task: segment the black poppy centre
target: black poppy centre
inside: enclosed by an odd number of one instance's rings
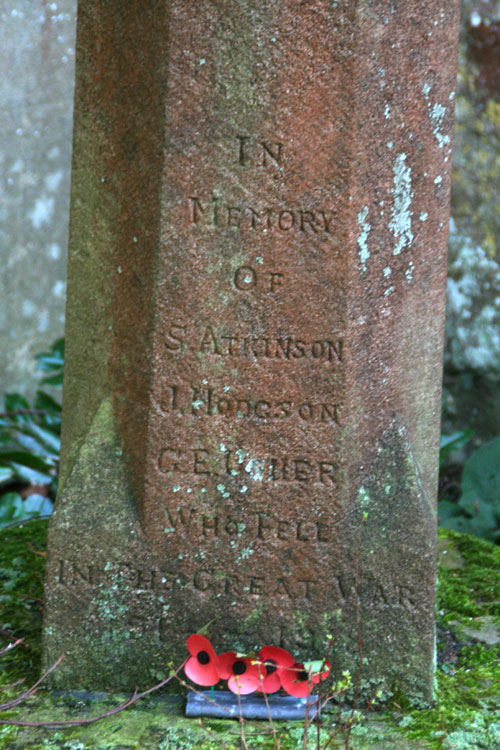
[[[265,666],[267,673],[267,674],[271,674],[275,672],[277,668],[277,664],[276,663],[273,659],[270,659],[265,662]]]
[[[210,659],[210,657],[206,650],[202,650],[198,652],[197,657],[198,661],[201,665],[205,665],[209,663]]]
[[[234,662],[233,667],[233,673],[236,675],[241,675],[245,673],[247,669],[247,665],[242,661],[238,660]]]

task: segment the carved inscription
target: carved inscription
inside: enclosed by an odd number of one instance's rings
[[[166,509],[166,532],[177,533],[184,531],[194,532],[200,540],[219,538],[223,539],[238,538],[245,542],[258,539],[265,541],[276,539],[301,544],[326,543],[333,540],[333,529],[328,523],[309,519],[299,520],[292,520],[275,517],[268,513],[261,511],[247,511],[244,517],[238,518],[234,514],[230,515],[219,513],[211,514],[201,512],[197,507],[181,507],[175,510]]]
[[[321,585],[321,580],[315,579],[284,577],[276,577],[261,575],[250,575],[246,577],[230,574],[226,571],[212,568],[204,568],[197,571],[193,577],[193,587],[197,590],[203,592],[207,591],[224,594],[228,594],[241,597],[246,594],[255,597],[283,597],[289,599],[313,599],[315,587]]]
[[[236,477],[240,476],[258,483],[303,483],[327,485],[331,487],[335,485],[336,467],[333,461],[325,457],[323,460],[301,456],[291,457],[287,456],[275,457],[252,457],[249,451],[240,448],[235,450],[224,449],[219,452],[206,448],[195,448],[187,449],[172,445],[163,447],[159,455],[158,466],[163,474],[188,474],[210,476],[210,475]]]
[[[213,326],[206,326],[201,329],[195,330],[186,323],[176,322],[169,325],[165,341],[165,348],[170,354],[180,353],[188,349],[222,358],[235,359],[294,361],[305,359],[313,362],[337,365],[342,362],[343,350],[343,339],[334,335],[327,338],[312,339],[308,338],[297,338],[290,336],[254,336],[220,330]]]
[[[281,166],[283,161],[284,145],[281,141],[271,141],[257,140],[245,135],[237,135],[237,161],[242,166],[260,166],[265,167],[270,165],[275,166]]]
[[[151,591],[164,587],[166,582],[160,571],[156,568],[142,568],[130,562],[108,562],[104,564],[77,562],[60,558],[57,568],[57,583],[69,587],[86,585],[90,586],[103,585],[112,586],[122,584],[136,592]]]
[[[314,586],[321,585],[318,579],[295,579],[285,576],[278,577],[249,574],[245,576],[229,574],[225,571],[212,568],[198,568],[191,576],[162,574],[158,571],[143,571],[133,564],[120,562],[101,565],[95,564],[76,563],[68,560],[58,560],[57,582],[64,587],[79,590],[100,589],[104,586],[112,586],[114,590],[121,587],[124,595],[134,597],[141,593],[170,591],[173,587],[190,588],[200,592],[213,591],[220,593],[259,596],[267,595],[282,596],[293,599],[311,599]]]
[[[182,363],[182,354],[195,355],[200,375],[194,382],[184,381],[181,368],[155,398],[162,414],[192,420],[221,419],[251,425],[324,425],[330,428],[340,425],[341,403],[331,391],[339,383],[335,371],[343,366],[344,339],[340,330],[294,330],[288,319],[283,323],[270,317],[270,325],[253,330],[243,316],[236,320],[229,315],[224,325],[214,317],[187,319],[184,311],[178,315],[171,307],[163,338],[166,355]],[[290,488],[288,493],[280,489],[280,503],[287,504],[287,493],[295,503],[298,488],[330,493],[334,499],[339,470],[331,449],[295,450],[285,454],[262,446],[228,444],[221,433],[217,441],[192,443],[169,437],[158,452],[157,467],[165,479],[165,534],[190,536],[209,548],[212,541],[226,541],[237,554],[247,544],[272,542],[286,549],[324,546],[333,542],[335,534],[331,518],[288,518],[265,507],[274,487]],[[207,230],[238,235],[253,231],[257,237],[275,233],[302,238],[305,244],[329,239],[335,229],[335,208],[326,201],[308,205],[308,199],[267,199],[263,194],[233,197],[230,193],[196,189],[186,194],[185,207],[189,228],[197,237],[206,236]],[[220,570],[209,562],[184,583],[202,594],[314,600],[319,580],[294,575],[286,577],[257,570],[245,577],[232,570]],[[246,301],[264,294],[280,303],[290,288],[291,275],[283,261],[268,264],[264,258],[245,259],[235,253],[236,262],[219,282],[242,311]],[[233,140],[235,177],[243,170],[268,171],[275,180],[290,165],[291,151],[281,138],[238,134]],[[212,369],[237,373],[242,361],[276,371],[273,394],[244,386],[228,375],[228,386],[216,385]],[[321,367],[329,368],[328,393],[305,393],[290,395],[280,384],[280,366],[290,373]],[[229,510],[233,501],[251,496],[257,507],[250,510],[247,503],[244,515]],[[194,491],[215,493],[211,506],[193,504]],[[340,604],[345,600],[338,580],[327,583]],[[178,491],[179,505],[171,505]],[[196,481],[189,489],[186,482]]]
[[[272,623],[266,620],[265,625],[260,621],[252,622],[251,631],[251,636],[254,640],[255,647],[259,647],[261,643],[268,642],[286,649],[293,653],[302,650],[308,654],[320,653],[324,645],[323,640],[318,640],[318,632],[306,622],[301,622],[298,630],[294,621],[287,620],[282,622]],[[242,651],[246,651],[249,645],[240,639],[248,634],[233,627],[231,623],[225,622],[221,636],[225,638],[228,645],[232,648],[238,648],[239,643]]]
[[[238,575],[211,566],[198,568],[190,575],[172,574],[158,569],[141,567],[132,561],[123,561],[100,563],[59,559],[55,568],[56,583],[74,591],[78,595],[108,585],[130,597],[155,592],[159,595],[176,587],[190,588],[196,591],[255,597],[281,597],[292,599],[314,600],[316,589],[328,587],[339,604],[348,601],[354,602],[354,587],[352,581],[344,580],[343,576],[332,576],[327,582],[318,577],[314,578],[285,576],[275,576],[258,571],[251,572],[246,575]],[[359,599],[361,607],[403,609],[411,613],[418,612],[419,595],[410,586],[390,582],[371,581],[359,586]],[[321,531],[319,523],[308,521],[290,522],[287,528],[282,520],[276,519],[264,513],[256,513],[255,518],[261,539],[266,539],[266,533],[281,538],[300,540],[300,534],[307,533],[319,540],[319,535],[329,531]],[[181,521],[179,516],[174,523],[189,523],[192,515],[191,511]],[[214,515],[211,531],[222,530]],[[133,613],[134,619],[140,620],[140,613]]]
[[[252,267],[244,265],[238,268],[235,273],[233,279],[233,283],[236,289],[240,291],[249,291],[256,288],[264,289],[264,291],[274,293],[282,287],[285,274],[281,272],[265,272],[258,271]]]
[[[219,230],[234,229],[241,231],[253,231],[286,233],[291,232],[307,235],[331,234],[333,221],[333,211],[322,209],[311,210],[295,206],[270,206],[263,204],[251,206],[247,204],[234,204],[216,196],[207,197],[203,196],[190,196],[188,209],[191,224]]]
[[[299,422],[314,423],[339,424],[339,406],[335,403],[305,401],[297,403],[289,399],[273,400],[264,398],[246,397],[231,393],[231,387],[221,393],[210,387],[200,387],[177,385],[169,386],[160,402],[160,406],[164,411],[182,414],[189,414],[201,417],[220,416],[235,419],[255,418],[256,420],[279,421],[296,418]]]

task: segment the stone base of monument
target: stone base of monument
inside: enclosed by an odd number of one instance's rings
[[[310,696],[309,701],[305,698],[301,699],[291,696],[267,695],[267,705],[264,696],[247,695],[238,696],[230,691],[217,691],[213,694],[210,690],[187,694],[186,717],[195,717],[232,718],[237,719],[241,718],[253,720],[304,720],[307,715],[310,720],[319,718],[321,710],[318,705],[318,695]]]

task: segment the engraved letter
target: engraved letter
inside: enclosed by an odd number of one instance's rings
[[[269,144],[270,143],[260,142],[263,149],[262,154],[262,165],[267,167],[267,157],[269,157],[279,165],[281,164],[282,148],[283,143],[276,142]],[[274,147],[274,153],[271,147],[271,146]]]
[[[205,210],[202,205],[198,198],[194,197],[190,197],[189,199],[192,203],[192,223],[199,223],[200,217],[204,214]]]
[[[246,266],[242,266],[235,271],[234,280],[234,284],[238,290],[247,290],[255,287],[257,282],[256,273],[252,267]]]
[[[185,327],[175,324],[170,327],[167,333],[167,340],[165,341],[165,345],[168,350],[173,352],[182,350],[183,338],[185,335]]]

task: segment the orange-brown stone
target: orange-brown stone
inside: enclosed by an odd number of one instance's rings
[[[359,655],[357,607],[364,657],[361,681],[365,696],[399,687],[413,700],[430,701],[433,682],[436,490],[449,186],[458,3],[365,0],[201,3],[156,1],[84,0],[79,13],[64,426],[60,497],[51,528],[44,660],[68,654],[53,678],[59,685],[130,688],[153,678],[172,659],[182,662],[186,637],[209,622],[214,648],[245,650],[269,643],[290,647],[299,658],[321,657],[328,633],[335,636],[334,667],[356,673]]]

